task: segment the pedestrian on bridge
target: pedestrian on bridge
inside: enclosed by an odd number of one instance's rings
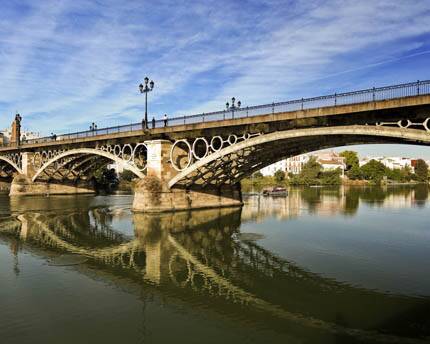
[[[164,127],[167,127],[168,119],[167,114],[165,114],[164,117]]]
[[[154,130],[155,126],[155,117],[153,117],[152,122],[152,127]]]

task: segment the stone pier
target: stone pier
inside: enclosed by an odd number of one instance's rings
[[[9,195],[14,196],[43,195],[82,194],[94,193],[95,191],[92,185],[87,182],[82,182],[74,184],[67,184],[53,181],[51,182],[34,182],[32,179],[36,172],[32,162],[33,158],[33,153],[29,152],[24,152],[22,155],[22,174],[19,174],[14,177],[10,186]]]
[[[141,180],[136,187],[133,205],[133,210],[140,212],[163,212],[196,209],[242,206],[242,201],[240,185],[216,187],[206,186],[205,188],[196,186],[191,189],[173,188],[168,188],[168,181],[172,179],[177,173],[170,162],[170,151],[172,143],[166,140],[156,140],[147,142],[148,152],[147,177]]]

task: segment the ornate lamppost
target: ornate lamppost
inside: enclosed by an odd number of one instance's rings
[[[144,86],[142,83],[139,85],[139,89],[141,94],[144,93],[145,95],[145,111],[144,126],[146,130],[148,128],[148,124],[147,105],[147,94],[153,90],[154,86],[154,81],[149,81],[149,77],[145,77],[144,82]]]
[[[235,100],[236,101],[235,97],[232,97],[231,102],[232,102],[230,107],[230,105],[229,102],[226,102],[226,107],[227,111],[231,110],[232,112],[232,118],[234,118],[234,112],[235,110],[240,108],[241,104],[241,101],[238,101],[236,106],[235,104]]]

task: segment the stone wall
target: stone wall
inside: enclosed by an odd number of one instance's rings
[[[12,196],[42,195],[50,195],[73,194],[83,194],[96,193],[93,187],[87,183],[80,183],[75,185],[63,184],[50,183],[42,182],[32,182],[30,178],[24,175],[17,175],[13,180],[11,184],[9,194]]]
[[[133,211],[144,212],[154,212],[177,211],[196,209],[242,206],[242,198],[240,184],[231,186],[225,185],[219,188],[209,187],[202,189],[195,189],[189,190],[173,188],[169,189],[165,183],[153,175],[152,177],[147,177],[139,182],[135,190],[133,206]]]

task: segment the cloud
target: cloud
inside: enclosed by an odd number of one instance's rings
[[[7,2],[0,16],[0,122],[7,127],[16,109],[24,113],[24,126],[47,133],[84,129],[95,120],[101,127],[140,120],[143,112],[143,98],[137,91],[137,84],[148,74],[157,84],[150,96],[150,114],[188,114],[221,109],[226,100],[233,96],[241,99],[244,106],[329,92],[425,78],[430,74],[418,62],[416,68],[398,66],[399,61],[407,61],[406,56],[415,62],[429,57],[423,53],[430,49],[429,34],[430,4],[426,1],[338,1],[204,1],[184,1],[131,2],[103,1],[79,1]]]

